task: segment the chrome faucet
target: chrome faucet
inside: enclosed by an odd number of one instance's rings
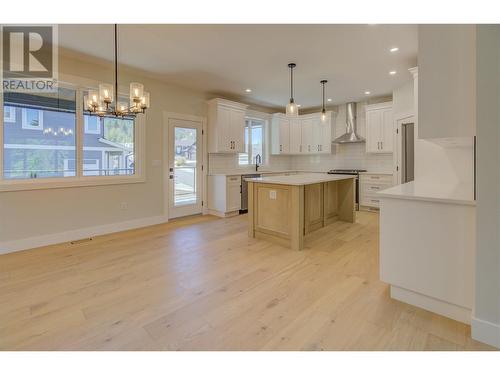
[[[262,162],[261,155],[259,154],[258,153],[255,157],[255,169],[257,173],[259,167]]]

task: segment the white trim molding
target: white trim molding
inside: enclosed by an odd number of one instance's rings
[[[37,236],[15,240],[0,242],[0,255],[30,249],[84,239],[134,229],[160,224],[168,222],[168,217],[161,215],[126,221],[79,229]]]
[[[473,339],[495,347],[500,348],[500,325],[498,324],[483,320],[473,316],[471,323],[471,333]]]

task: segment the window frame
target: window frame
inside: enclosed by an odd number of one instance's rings
[[[9,112],[9,116],[6,120],[5,115],[5,113],[3,113],[3,119],[4,123],[15,123],[16,121],[16,108],[11,106],[7,107],[10,108]]]
[[[31,108],[21,108],[21,125],[22,129],[27,130],[32,130],[43,131],[44,127],[43,121],[44,117],[43,115],[43,111],[36,109],[32,109],[30,110],[37,111],[38,115],[38,119],[39,125],[37,126],[33,126],[27,123],[28,119],[28,110]]]
[[[0,95],[0,192],[60,188],[124,184],[138,183],[142,183],[146,181],[145,170],[145,147],[146,135],[145,131],[147,114],[139,115],[135,118],[134,129],[134,148],[135,168],[134,175],[88,176],[83,176],[83,139],[85,132],[83,104],[83,92],[89,89],[96,89],[98,86],[98,82],[80,77],[60,74],[59,87],[64,88],[72,89],[76,91],[76,111],[75,138],[76,176],[72,177],[68,177],[23,179],[5,179],[3,173],[4,165],[3,161],[4,149],[4,130],[5,124],[4,120],[3,99],[3,95]],[[126,92],[127,88],[123,87],[119,87],[119,95],[127,96],[121,92]]]
[[[250,123],[253,121],[258,121],[262,123],[262,155],[261,153],[262,163],[259,165],[263,166],[267,164],[267,151],[266,144],[267,135],[268,119],[261,116],[246,115],[245,118],[245,122],[250,121]],[[245,130],[248,134],[248,151],[246,154],[248,155],[248,164],[239,164],[240,155],[245,153],[238,153],[238,167],[243,168],[254,165],[253,162],[252,147],[252,131],[253,125],[249,128],[245,123]],[[247,145],[247,143],[245,143],[245,148]]]

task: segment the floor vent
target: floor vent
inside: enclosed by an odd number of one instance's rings
[[[86,242],[92,241],[92,238],[85,238],[83,239],[78,240],[74,241],[71,241],[70,244],[78,244]]]

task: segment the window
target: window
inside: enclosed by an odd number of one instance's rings
[[[99,117],[95,116],[84,115],[84,130],[85,134],[100,134],[101,132],[101,120]]]
[[[265,121],[256,119],[246,119],[245,124],[245,153],[239,153],[239,165],[245,165],[254,164],[256,155],[260,155],[262,160],[264,160],[263,149],[263,141],[264,127]]]
[[[83,158],[86,160],[98,160],[100,166],[96,169],[83,169],[83,176],[97,176],[131,175],[135,174],[134,146],[134,119],[128,119],[106,118],[100,119],[103,123],[103,136],[85,136],[83,143]]]
[[[0,116],[0,131],[3,136],[3,142],[0,146],[0,191],[122,183],[143,182],[144,159],[137,160],[137,151],[144,152],[144,119],[100,117],[92,116],[83,112],[82,106],[77,105],[77,100],[82,100],[86,90],[69,85],[60,84],[59,90],[55,93],[3,93],[3,106],[4,116]],[[82,138],[77,142],[80,134]]]
[[[43,130],[43,111],[38,109],[26,108],[22,108],[22,128],[32,130]]]
[[[3,180],[65,177],[77,175],[75,168],[66,169],[65,159],[76,159],[76,146],[75,129],[76,121],[75,90],[61,89],[57,93],[48,95],[37,95],[21,93],[4,93],[4,100],[5,106],[11,105],[21,109],[21,123],[3,128]]]
[[[11,106],[5,106],[4,109],[4,122],[9,123],[15,123],[16,121],[16,108]]]

